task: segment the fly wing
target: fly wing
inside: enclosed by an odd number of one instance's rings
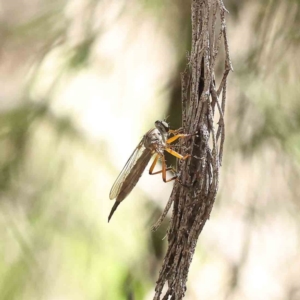
[[[152,155],[151,151],[149,149],[145,149],[140,156],[136,161],[136,162],[128,174],[123,183],[116,199],[116,201],[120,202],[126,198],[129,193],[130,193],[137,183],[146,167],[150,160]]]
[[[109,197],[111,200],[117,198],[116,201],[120,202],[128,195],[136,184],[147,165],[152,155],[150,150],[145,148],[142,140],[135,149],[117,178],[111,189]]]

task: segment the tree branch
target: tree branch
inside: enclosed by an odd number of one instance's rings
[[[183,299],[186,289],[186,285],[189,269],[194,253],[198,238],[206,222],[209,218],[217,193],[219,182],[219,169],[222,158],[225,135],[224,115],[226,100],[227,77],[232,67],[230,59],[226,29],[225,14],[226,10],[222,0],[193,0],[191,8],[192,22],[192,48],[186,69],[181,75],[182,87],[182,125],[186,133],[194,133],[198,130],[198,135],[193,137],[189,140],[181,141],[181,148],[183,153],[191,153],[192,157],[185,161],[179,162],[178,168],[180,172],[179,180],[175,183],[174,188],[167,205],[161,217],[153,227],[153,231],[158,228],[173,203],[173,210],[171,222],[168,234],[168,249],[159,276],[155,290],[154,300],[167,299],[178,300]],[[218,90],[216,87],[214,70],[219,53],[222,39],[225,53],[224,64],[224,71]],[[217,131],[213,122],[219,118]],[[168,288],[163,296],[163,289],[167,282]],[[222,92],[222,103],[219,102],[219,97]],[[220,28],[216,37],[218,23]],[[218,109],[214,110],[216,104]]]

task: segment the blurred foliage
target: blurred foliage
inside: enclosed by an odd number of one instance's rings
[[[183,70],[186,62],[186,52],[190,47],[190,11],[189,2],[179,1],[142,1],[137,3],[123,4],[111,20],[102,20],[101,16],[112,4],[108,1],[82,1],[77,5],[82,5],[81,13],[75,17],[68,13],[70,2],[57,0],[53,1],[38,1],[38,5],[25,6],[16,1],[3,2],[0,23],[0,35],[1,39],[0,58],[3,62],[11,55],[16,69],[27,69],[22,75],[22,84],[15,82],[13,72],[4,71],[3,78],[11,76],[14,86],[12,98],[5,98],[0,109],[0,232],[2,243],[0,250],[0,299],[144,299],[153,287],[165,249],[163,238],[166,232],[167,220],[157,233],[133,232],[128,229],[132,220],[124,220],[119,230],[108,232],[102,220],[98,220],[100,212],[106,222],[106,215],[98,195],[93,194],[89,189],[92,179],[106,181],[105,176],[111,169],[111,163],[104,164],[108,151],[104,140],[93,141],[82,132],[69,116],[56,114],[51,107],[52,96],[57,85],[62,84],[63,74],[79,72],[83,69],[91,67],[94,47],[111,24],[126,14],[138,14],[144,11],[166,32],[166,37],[172,41],[177,60],[177,70],[170,78],[166,90],[170,91],[169,120],[173,128],[180,128],[180,113],[181,97],[179,72]],[[281,167],[283,183],[288,191],[281,192],[257,186],[257,194],[261,191],[262,199],[280,199],[258,209],[257,201],[241,204],[246,211],[245,223],[249,228],[240,260],[236,264],[228,262],[228,276],[230,280],[227,296],[231,297],[238,288],[249,253],[251,233],[257,225],[259,212],[265,217],[271,212],[273,207],[285,218],[284,207],[291,212],[287,218],[294,226],[298,226],[299,203],[300,119],[299,88],[300,68],[299,44],[300,1],[258,1],[244,2],[231,0],[225,3],[230,11],[231,25],[237,28],[245,15],[250,15],[251,22],[246,25],[250,36],[246,51],[233,58],[235,73],[230,77],[227,119],[227,140],[224,169],[224,181],[215,218],[221,209],[232,203],[221,200],[234,198],[228,188],[234,182],[229,174],[235,158],[245,157],[238,167],[243,166],[254,157],[258,158],[263,174],[277,162]],[[48,90],[47,99],[42,99],[32,92],[35,81],[40,79],[42,66],[48,56],[57,50],[63,53],[63,62]],[[139,204],[134,208],[151,223],[162,210],[149,198],[145,205]],[[290,280],[286,288],[286,299],[299,299],[299,282]],[[276,152],[275,159],[265,166],[265,149]],[[231,35],[238,35],[239,43],[233,45],[235,53],[239,53],[239,47],[243,48],[243,31]],[[211,251],[203,247],[201,261],[207,261]],[[77,25],[81,34],[74,39],[72,32]],[[265,177],[273,177],[271,168]],[[20,94],[14,94],[15,90],[21,90]],[[260,197],[251,196],[249,201]],[[104,187],[99,186],[99,195]],[[238,171],[234,178],[240,177]],[[133,8],[136,4],[138,13]],[[92,198],[96,201],[85,201]]]
[[[275,1],[265,1],[268,5],[260,5],[257,18],[260,22],[254,22],[255,37],[247,55],[243,60],[243,64],[235,64],[240,87],[240,102],[236,107],[236,128],[239,138],[235,140],[237,149],[249,154],[254,152],[270,143],[279,145],[289,155],[299,155],[299,143],[294,141],[299,140],[300,117],[299,113],[300,109],[298,98],[300,91],[298,80],[300,73],[300,59],[296,54],[299,50],[300,35],[296,31],[300,24],[300,11],[298,2],[293,1],[289,4],[285,3],[279,4]]]

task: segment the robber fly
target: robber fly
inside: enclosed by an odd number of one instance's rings
[[[177,152],[171,149],[170,144],[179,138],[191,136],[190,134],[180,134],[178,130],[170,130],[168,124],[164,121],[155,121],[155,128],[150,130],[145,134],[140,142],[135,149],[117,178],[111,189],[109,197],[112,200],[116,198],[116,201],[112,208],[108,218],[108,223],[120,203],[125,199],[135,186],[151,158],[155,154],[154,160],[150,168],[149,173],[151,175],[162,173],[162,178],[164,182],[168,182],[177,178],[177,174],[167,180],[166,177],[166,171],[171,170],[175,170],[171,167],[167,169],[164,154],[165,151],[182,160],[187,159],[190,155],[183,156]],[[158,159],[161,159],[162,165],[162,170],[153,173],[154,168],[157,163]],[[169,136],[173,134],[172,138]]]

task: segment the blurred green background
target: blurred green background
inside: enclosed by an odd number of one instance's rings
[[[150,229],[166,203],[173,183],[164,184],[159,176],[144,175],[133,192],[119,208],[108,225],[107,218],[113,202],[108,200],[109,190],[119,172],[144,133],[153,126],[155,120],[167,117],[172,129],[180,126],[180,73],[186,65],[186,53],[190,48],[190,2],[177,0],[154,1],[140,0],[125,1],[85,0],[63,1],[32,0],[27,2],[19,0],[1,0],[0,6],[0,298],[4,300],[23,299],[71,300],[92,299],[152,299],[154,286],[166,247],[165,235],[168,224],[167,219],[158,232],[152,233]],[[235,72],[230,74],[226,115],[227,133],[219,193],[211,217],[200,238],[190,272],[186,299],[245,299],[300,300],[300,171],[299,167],[300,155],[300,1],[245,1],[229,0],[224,2],[230,13],[227,18],[230,49]],[[216,71],[222,72],[221,63]]]

